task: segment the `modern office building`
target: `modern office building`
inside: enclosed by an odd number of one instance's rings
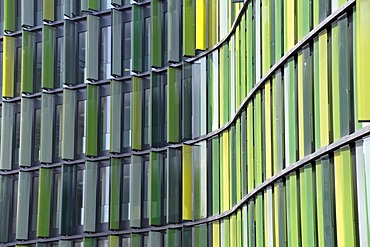
[[[370,240],[370,0],[141,0],[0,0],[0,78],[2,90],[1,108],[0,177],[0,246],[123,247],[175,247],[316,246],[369,247]]]

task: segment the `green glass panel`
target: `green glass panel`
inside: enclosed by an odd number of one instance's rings
[[[0,175],[0,202],[1,200],[0,207],[0,222],[2,226],[7,226],[9,225],[10,213],[12,197],[12,182],[10,178],[10,176],[4,175]],[[9,227],[0,227],[0,241],[3,243],[8,241]],[[15,192],[13,191],[13,193],[17,193]]]
[[[167,84],[168,90],[167,99],[167,141],[175,143],[180,141],[180,116],[181,84],[181,74],[179,70],[175,68],[169,67],[167,77]]]
[[[84,195],[88,196],[84,196],[84,203],[85,207],[84,212],[84,231],[87,232],[94,232],[96,229],[96,218],[97,210],[96,212],[97,199],[98,171],[98,167],[96,162],[92,162],[86,161],[85,170],[86,168],[85,177]]]
[[[304,116],[303,118],[304,122],[304,126],[299,126],[304,128],[304,154],[306,155],[311,154],[312,151],[313,125],[314,127],[312,115],[314,114],[312,105],[313,97],[313,87],[312,68],[311,51],[309,46],[303,47],[303,96],[304,94],[303,101],[303,112]]]
[[[255,79],[255,71],[254,54],[255,46],[254,37],[255,39],[254,23],[252,5],[253,4],[249,2],[246,14],[246,24],[247,42],[246,40],[247,46],[247,76],[247,94],[252,89],[252,85],[254,85]]]
[[[194,246],[197,247],[208,246],[208,238],[207,225],[205,224],[201,224],[203,225],[198,225],[194,227]]]
[[[159,112],[163,112],[163,94],[162,74],[152,73],[151,75],[150,88],[151,102],[150,106],[151,118],[151,145],[156,147],[162,143],[164,129],[163,122],[163,118],[167,115],[155,114]]]
[[[141,236],[140,234],[136,234],[132,233],[131,236],[131,246],[129,247],[139,247],[143,246],[141,244],[142,240],[141,242]]]
[[[121,192],[121,161],[118,159],[112,158],[110,162],[111,166],[110,171],[111,169],[110,178],[110,211],[109,209],[110,215],[110,229],[117,230],[119,230],[120,216],[120,209],[121,202],[120,204]]]
[[[220,158],[219,153],[220,155],[219,139],[220,138],[216,137],[212,139],[212,206],[213,204],[212,214],[214,215],[219,213],[220,205],[219,204],[220,198]]]
[[[13,136],[15,124],[14,123],[14,107],[13,103],[9,103],[3,102],[2,105],[1,132],[1,154],[0,159],[1,157],[0,168],[2,170],[11,170],[12,164],[13,141]]]
[[[55,16],[54,12],[56,11],[51,11],[55,9],[55,5],[54,1],[47,0],[43,0],[43,10],[46,10],[44,11],[43,12],[43,20],[50,21],[55,21]],[[48,10],[50,11],[45,11]]]
[[[300,221],[298,203],[299,203],[298,196],[299,185],[296,173],[294,172],[287,177],[286,184],[286,201],[287,223],[287,240],[288,246],[300,246],[300,233],[299,229],[300,225]]]
[[[257,93],[254,100],[254,113],[253,117],[254,131],[254,152],[255,158],[254,156],[255,166],[255,186],[258,186],[263,180],[263,174],[264,170],[263,167],[262,146],[262,116],[265,114],[262,114],[262,106],[265,104],[262,104],[261,96],[262,92],[257,92]]]
[[[143,20],[143,12],[142,7],[136,5],[132,5],[132,59],[132,71],[135,72],[142,72],[143,70],[143,38],[144,40],[143,33],[143,26],[144,28]]]
[[[21,4],[20,5],[22,10],[21,11],[21,21],[22,27],[33,27],[34,25],[35,20],[34,19],[34,11],[35,7],[34,5],[35,1],[25,0],[21,0]]]
[[[183,55],[186,56],[194,56],[195,54],[195,0],[184,0],[183,3]]]
[[[39,195],[38,199],[37,228],[37,237],[49,237],[50,229],[50,221],[51,199],[52,177],[52,169],[40,168],[39,173]]]
[[[247,177],[248,179],[247,172],[247,138],[246,140],[247,134],[246,117],[246,113],[244,110],[241,115],[241,121],[240,140],[241,164],[241,169],[242,185],[241,183],[242,188],[241,191],[243,197],[247,194],[247,183],[248,185]]]
[[[96,245],[96,239],[94,238],[86,238],[86,236],[83,240],[83,246],[86,247],[95,247]]]
[[[47,163],[52,163],[53,153],[53,134],[54,112],[55,108],[54,103],[54,95],[50,94],[42,94],[41,101],[42,108],[41,109],[41,120],[40,143],[40,161]]]
[[[173,62],[179,62],[180,60],[180,41],[181,27],[180,23],[181,19],[180,17],[181,11],[181,3],[180,1],[172,0],[168,0],[167,3],[167,14],[168,12],[167,23],[168,28],[167,35],[167,43],[168,51],[167,58],[168,56],[168,61]]]
[[[20,135],[20,148],[19,165],[22,166],[31,166],[32,154],[32,142],[33,122],[34,110],[33,99],[26,98],[22,98],[21,103],[21,112]]]
[[[10,32],[15,31],[16,25],[15,23],[16,17],[15,18],[16,12],[16,1],[12,0],[4,0],[4,30],[5,32],[10,31]]]
[[[44,24],[43,29],[42,38],[43,36],[42,45],[42,87],[46,89],[50,89],[54,88],[54,72],[55,58],[54,54],[55,44],[55,32],[54,27],[53,27],[45,25]],[[43,13],[48,12],[50,11],[44,11],[45,12]],[[52,1],[46,1],[49,2],[54,2]],[[46,2],[45,0],[44,3]]]
[[[98,90],[98,86],[91,85],[87,85],[87,100],[86,129],[86,155],[91,156],[95,156],[97,155],[98,145],[98,111],[99,105]]]
[[[93,11],[98,10],[99,10],[99,2],[101,1],[97,0],[88,0],[88,9],[91,10],[95,10]]]
[[[123,41],[122,32],[122,16],[123,16],[122,12],[114,9],[112,9],[112,62],[112,69],[111,74],[114,76],[118,77],[122,76],[122,70],[123,66],[122,61],[122,39]]]
[[[263,207],[264,201],[263,203],[263,198],[262,194],[258,194],[256,200],[255,206],[256,214],[256,245],[257,247],[261,247],[264,246],[264,226]]]
[[[136,150],[140,150],[142,147],[142,94],[143,96],[142,87],[142,79],[141,79],[137,77],[133,77],[132,82],[133,91],[132,98],[132,149]]]
[[[131,172],[130,176],[130,180],[131,186],[130,184],[131,192],[130,190],[131,198],[131,217],[130,226],[133,227],[140,227],[141,225],[141,205],[142,197],[141,195],[142,171],[141,157],[133,155],[132,157],[131,155],[131,164],[132,164],[130,172]]]
[[[183,227],[182,230],[182,242],[181,246],[184,247],[192,247],[192,228],[188,227]]]
[[[167,194],[167,223],[177,223],[180,221],[181,201],[181,174],[182,170],[181,163],[181,149],[175,149],[169,148],[167,151],[167,162],[166,166],[167,172],[167,186],[166,190]]]
[[[99,79],[99,29],[100,31],[99,24],[99,16],[89,15],[87,17],[87,45],[86,50],[87,48],[86,59],[86,79],[91,81],[95,81]]]
[[[60,215],[61,223],[59,233],[62,235],[69,235],[73,233],[73,214],[74,210],[73,199],[71,196],[72,195],[74,190],[73,183],[73,166],[66,165],[62,165],[62,184],[61,217]]]
[[[23,31],[22,34],[22,56],[21,83],[21,92],[24,93],[32,93],[33,91],[33,85],[34,57],[34,34],[33,32]]]
[[[161,246],[162,240],[162,234],[163,233],[159,232],[150,231],[149,234],[148,245],[146,246],[150,247],[154,247]]]
[[[32,173],[30,172],[19,172],[18,198],[17,203],[18,206],[17,211],[16,234],[16,239],[20,240],[24,240],[28,239],[29,217],[30,213],[31,197],[32,177]]]
[[[151,225],[161,225],[162,207],[162,201],[161,203],[162,195],[162,189],[163,159],[161,153],[150,152],[150,174],[149,195],[150,201],[149,214],[150,212],[149,223]]]
[[[120,238],[119,236],[111,235],[109,237],[109,245],[107,246],[118,247],[120,246]]]
[[[166,232],[167,233],[166,236],[167,240],[166,241],[166,245],[163,247],[176,247],[181,246],[181,231],[176,229],[167,229]]]
[[[222,109],[220,110],[224,113],[219,115],[221,118],[220,121],[221,126],[222,126],[228,122],[229,118],[230,102],[229,98],[230,94],[230,90],[229,85],[230,87],[229,76],[229,48],[228,44],[226,44],[221,48],[220,55],[220,71],[221,69],[220,74],[221,79],[220,84],[220,102]]]
[[[162,1],[160,0],[152,0],[151,3],[151,47],[152,57],[151,55],[152,62],[152,66],[157,67],[161,67],[162,65],[162,21],[163,17],[162,10]]]
[[[76,91],[72,90],[64,89],[63,92],[63,103],[62,132],[62,158],[67,159],[74,160],[75,136],[75,123],[76,115],[75,117],[76,105]]]
[[[297,1],[297,9],[298,29],[298,40],[300,40],[310,31],[311,27],[312,11],[311,4],[312,4],[310,0],[299,0],[301,1]]]
[[[275,62],[279,60],[281,58],[283,50],[283,42],[282,31],[281,31],[283,27],[282,19],[283,11],[282,13],[283,8],[282,6],[283,2],[281,1],[272,1],[274,5],[274,16],[273,25],[275,37],[274,38],[274,46],[275,50],[274,52],[275,58]]]
[[[64,42],[63,67],[65,71],[64,76],[64,83],[68,85],[73,85],[77,83],[77,82],[76,78],[78,65],[76,60],[76,56],[72,54],[77,54],[77,37],[75,29],[75,22],[70,20],[65,19],[64,22]]]

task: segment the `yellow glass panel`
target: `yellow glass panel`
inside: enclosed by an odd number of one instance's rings
[[[303,93],[303,65],[303,56],[302,52],[299,52],[298,55],[298,117],[299,145],[299,158],[303,158],[304,156],[304,124],[305,126],[304,118]]]
[[[206,4],[206,0],[196,0],[196,49],[201,50],[206,50]]]
[[[220,226],[218,221],[212,224],[213,230],[212,234],[213,236],[213,246],[215,247],[219,247],[220,245]]]
[[[266,179],[270,178],[272,175],[272,136],[271,115],[271,82],[267,81],[265,85],[265,113],[264,111],[265,117],[265,140],[266,148],[265,146],[266,156]]]
[[[230,206],[230,180],[229,159],[229,144],[228,146],[229,140],[229,135],[228,131],[225,131],[222,135],[222,140],[223,144],[222,151],[223,155],[222,168],[223,173],[222,171],[223,186],[222,184],[223,190],[223,196],[224,200],[222,202],[222,212],[229,210]]]
[[[184,221],[185,220],[192,220],[192,166],[192,146],[188,145],[183,145],[182,149],[183,153],[182,164],[183,164],[182,171],[182,195],[183,207],[182,212]]]
[[[285,25],[284,40],[284,52],[286,53],[294,46],[295,42],[295,11],[294,13],[295,7],[295,0],[285,0],[284,3],[284,21]]]

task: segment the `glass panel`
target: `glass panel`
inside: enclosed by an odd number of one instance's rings
[[[3,72],[3,45],[4,44],[0,43],[0,92],[2,92],[2,88],[3,82],[2,78]],[[1,28],[1,21],[0,24],[0,33],[2,33]],[[2,97],[0,97],[0,101],[2,101]],[[0,2],[2,2],[1,0]]]
[[[15,126],[14,141],[13,158],[13,170],[15,167],[17,166],[14,166],[19,164],[19,158],[20,140],[20,113],[16,113],[15,116]]]
[[[52,228],[59,228],[60,221],[61,205],[61,174],[55,174],[54,177],[53,192],[52,197],[53,195],[53,200],[52,219]]]
[[[150,118],[150,89],[145,89],[144,92],[144,121],[143,125],[144,129],[143,133],[144,137],[144,144],[149,144],[150,142],[150,122],[149,124]]]
[[[33,161],[39,161],[40,145],[40,135],[41,117],[41,109],[36,109],[34,113],[34,136],[33,157]]]
[[[55,138],[54,153],[55,157],[59,158],[60,156],[61,158],[62,144],[62,105],[57,105],[55,110],[56,114],[55,133]]]
[[[60,20],[63,19],[64,11],[64,1],[66,0],[57,0],[55,1],[56,15],[56,20]]]
[[[111,6],[111,0],[101,0],[100,3],[101,6],[100,7],[101,10],[109,9]]]
[[[86,62],[85,64],[86,56],[86,32],[79,32],[78,35],[78,69],[79,67],[78,74],[78,83],[84,83],[86,80]]]
[[[16,66],[15,71],[16,75],[15,76],[15,80],[14,95],[15,97],[20,96],[21,86],[21,69],[22,51],[22,47],[17,47],[16,50]]]
[[[55,72],[55,81],[56,85],[55,86],[56,88],[60,88],[62,87],[63,79],[62,77],[64,69],[63,68],[63,62],[62,64],[63,58],[63,47],[64,41],[63,37],[60,37],[56,39],[56,45],[57,49],[56,58],[56,62],[55,67],[56,65]]]
[[[32,205],[31,224],[31,230],[34,231],[36,230],[37,222],[38,201],[39,180],[39,177],[35,177],[33,178],[32,187]]]
[[[85,153],[86,130],[86,116],[85,112],[86,106],[86,101],[84,100],[80,101],[78,101],[77,118],[77,144],[76,142],[77,148],[77,154]]]
[[[122,220],[129,220],[130,218],[130,172],[131,164],[124,164],[123,167],[123,188],[122,205],[121,210],[122,210],[121,214]]]
[[[98,247],[109,247],[109,243],[107,239],[102,239],[98,241]]]
[[[15,0],[16,2],[16,30],[14,31],[21,30],[21,0]]]
[[[101,55],[100,74],[100,78],[103,79],[110,78],[111,66],[111,26],[106,26],[108,27],[103,27],[101,30],[101,43],[102,41],[101,48]],[[104,2],[106,1],[101,1]]]
[[[101,135],[100,140],[101,146],[101,150],[109,150],[110,146],[110,96],[106,96],[101,98],[101,122],[102,120],[101,127],[101,132],[100,130]]]
[[[16,233],[16,229],[17,213],[17,207],[18,189],[18,180],[14,180],[13,183],[13,188],[12,209],[11,227],[11,231],[14,235]]]
[[[132,100],[132,93],[130,92],[128,93],[124,93],[123,96],[123,100],[124,104],[123,109],[123,147],[130,147],[131,145],[131,114],[132,106],[131,108]]]
[[[149,206],[148,208],[149,200],[149,192],[148,194],[149,188],[149,161],[145,161],[144,163],[144,167],[143,172],[144,172],[143,191],[143,197],[142,218],[144,219],[148,219],[149,215]]]
[[[131,247],[130,238],[131,237],[126,237],[122,238],[122,247]]]
[[[76,183],[75,194],[76,198],[75,211],[75,224],[78,225],[83,225],[84,220],[83,215],[84,217],[84,193],[85,175],[85,171],[83,170],[78,170],[76,176]]]
[[[38,25],[42,25],[43,21],[43,0],[36,0],[35,13],[35,23],[38,27]]]
[[[150,66],[151,56],[151,48],[150,35],[151,29],[150,31],[151,24],[150,17],[146,18],[145,17],[144,28],[144,36],[145,34],[144,43],[144,71],[148,71]]]
[[[100,222],[103,223],[107,223],[109,218],[109,167],[101,167],[100,170],[100,196],[99,194],[100,200]],[[99,242],[99,246],[109,246],[107,245],[100,245],[100,240]],[[106,239],[105,242],[106,240],[108,244],[108,242]]]
[[[123,52],[124,50],[123,57],[123,76],[130,75],[131,63],[131,22],[126,22],[123,24],[124,32],[123,30],[124,36],[124,45]]]
[[[42,42],[37,42],[36,45],[36,65],[35,63],[36,76],[34,86],[34,92],[38,92],[41,91],[41,84],[42,66]]]

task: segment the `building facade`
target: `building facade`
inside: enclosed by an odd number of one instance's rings
[[[0,0],[0,78],[2,87],[0,153],[0,246],[125,247],[215,246],[220,247],[265,246],[370,246],[370,110],[368,97],[370,93],[369,63],[370,53],[370,0],[250,0],[244,1],[216,0]]]

